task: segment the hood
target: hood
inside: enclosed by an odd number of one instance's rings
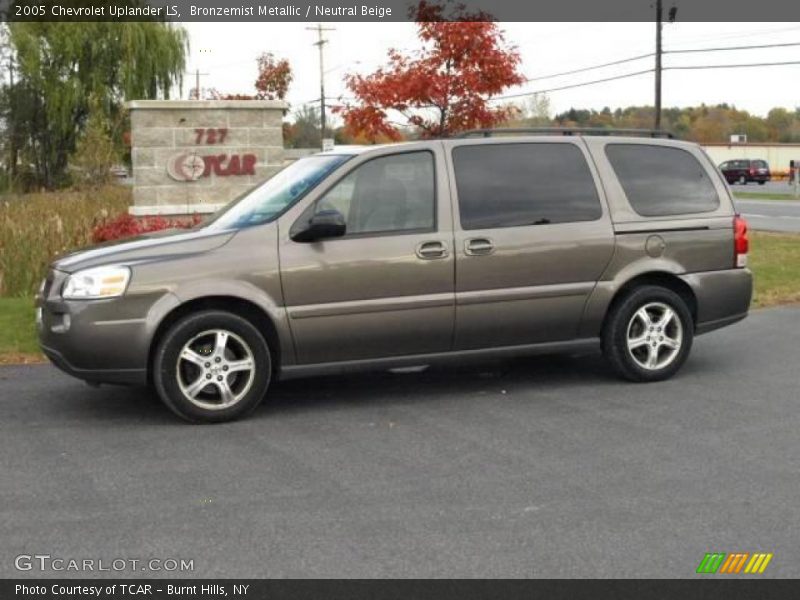
[[[54,261],[53,268],[70,273],[86,268],[111,264],[124,264],[203,253],[213,250],[227,243],[235,234],[235,230],[216,231],[205,229],[187,231],[180,229],[155,232],[120,241],[108,242],[68,254]]]

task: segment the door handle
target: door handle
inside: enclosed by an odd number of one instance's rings
[[[472,256],[487,255],[494,253],[494,243],[488,238],[474,238],[465,241],[465,253]]]
[[[448,256],[447,246],[443,242],[437,241],[431,241],[425,242],[419,244],[416,249],[416,254],[420,259],[427,260],[443,258]]]

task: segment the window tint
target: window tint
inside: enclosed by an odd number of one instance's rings
[[[514,143],[461,146],[453,149],[453,156],[462,228],[466,230],[595,220],[601,216],[602,211],[596,188],[584,156],[578,148],[571,144],[535,143]]]
[[[429,230],[434,228],[435,190],[433,155],[426,151],[387,156],[366,162],[338,183],[317,202],[316,211],[334,208],[345,216],[347,228],[346,235],[398,231]]]
[[[337,167],[350,159],[352,155],[320,155],[297,160],[254,189],[249,191],[220,211],[205,226],[210,229],[223,229],[243,227],[264,223],[272,219],[309,192]]]
[[[719,204],[717,193],[707,173],[691,153],[678,148],[640,144],[608,144],[606,148],[606,153],[633,209],[642,216],[659,216],[706,212],[716,209]]]
[[[767,168],[768,166],[766,161],[762,160],[753,160],[751,165],[755,168]]]

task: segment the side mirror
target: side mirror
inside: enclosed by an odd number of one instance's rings
[[[333,209],[327,209],[314,213],[305,226],[296,231],[291,234],[291,240],[298,242],[311,242],[328,238],[343,237],[346,232],[346,224],[344,216],[337,210]]]

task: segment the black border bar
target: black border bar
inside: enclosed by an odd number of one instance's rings
[[[177,22],[351,22],[409,21],[412,8],[418,3],[414,0],[0,0],[0,18],[4,20],[33,21],[143,21],[152,19]],[[653,1],[647,0],[452,0],[471,12],[484,11],[497,21],[514,22],[545,22],[572,21],[577,22],[654,21]],[[666,4],[677,8],[677,20],[685,22],[787,22],[800,17],[800,8],[795,0],[700,0],[674,0]]]
[[[797,582],[793,580],[765,580],[712,575],[692,580],[414,580],[267,580],[262,579],[236,580],[229,579],[211,580],[150,580],[78,579],[0,580],[0,597],[4,600],[35,598],[40,600],[127,599],[165,600],[178,598],[212,600],[232,599],[263,600],[474,600],[533,600],[539,598],[550,600],[572,600],[578,598],[600,598],[656,600],[662,598],[686,600],[723,598],[727,600],[758,600],[784,599],[796,596]],[[67,594],[65,590],[84,587],[88,589],[103,588],[100,594],[81,593]],[[21,593],[17,586],[44,588],[44,594]],[[190,587],[190,591],[169,594],[169,586]],[[246,593],[234,594],[234,585],[247,587]]]

